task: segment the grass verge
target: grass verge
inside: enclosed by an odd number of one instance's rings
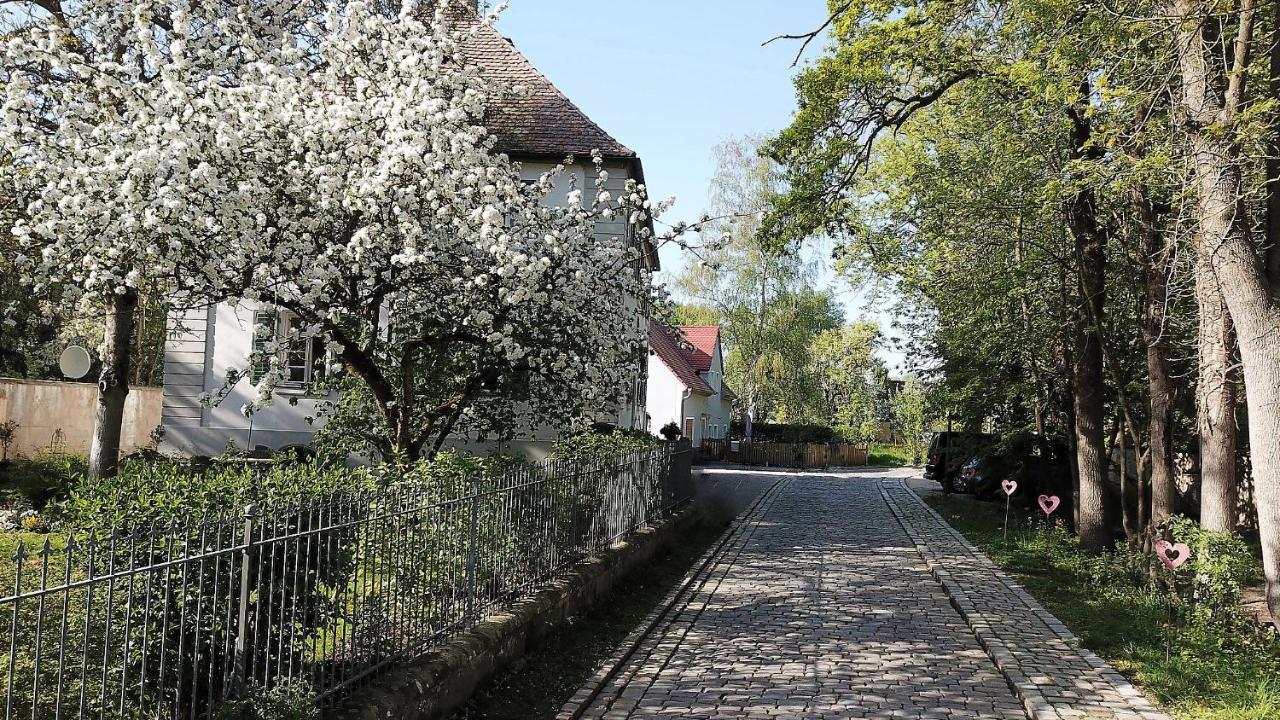
[[[913,466],[912,452],[909,448],[896,446],[878,445],[869,445],[868,454],[868,465],[890,467],[908,467]]]
[[[1068,626],[1085,645],[1119,669],[1179,720],[1274,720],[1280,717],[1280,641],[1268,630],[1250,631],[1228,637],[1211,635],[1171,625],[1167,597],[1130,577],[1105,570],[1119,564],[1087,558],[1069,543],[1055,540],[1062,548],[1047,543],[1054,535],[1028,527],[1033,519],[1019,512],[1011,518],[1008,541],[1002,538],[1004,505],[980,502],[964,496],[928,495],[924,500]]]
[[[616,650],[618,646],[636,629],[722,533],[726,525],[719,523],[703,523],[695,527],[674,550],[656,559],[652,565],[635,573],[616,588],[608,601],[545,640],[478,692],[452,716],[452,720],[533,720],[554,718],[561,708]]]

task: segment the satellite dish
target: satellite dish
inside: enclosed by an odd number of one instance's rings
[[[92,364],[92,358],[87,350],[78,346],[69,346],[61,354],[59,360],[59,369],[65,377],[75,380],[83,379],[90,371]]]

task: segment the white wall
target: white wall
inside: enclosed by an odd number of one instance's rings
[[[723,359],[718,348],[712,360],[711,372],[702,374],[704,380],[717,393],[712,396],[691,393],[685,399],[686,387],[655,353],[650,352],[648,366],[649,376],[648,397],[649,431],[656,434],[667,423],[674,422],[684,431],[686,418],[693,418],[693,435],[690,439],[696,448],[705,439],[722,439],[727,437],[732,416],[732,405],[723,397]],[[707,432],[703,434],[703,420],[705,416]]]
[[[682,401],[685,390],[684,386],[662,360],[651,351],[648,356],[648,380],[646,409],[649,417],[648,431],[652,434],[658,434],[662,427],[673,422],[683,428]]]

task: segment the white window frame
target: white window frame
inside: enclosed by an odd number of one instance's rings
[[[317,382],[328,379],[333,358],[327,349],[322,346],[323,334],[308,328],[298,334],[302,348],[281,347],[278,352],[283,376],[277,387],[282,389],[301,390]],[[252,348],[256,352],[259,346],[258,329],[262,321],[262,315],[274,316],[274,333],[271,339],[280,344],[290,333],[291,324],[297,320],[297,316],[288,310],[278,309],[271,311],[258,309],[254,311],[253,326],[253,339]],[[301,365],[291,364],[291,356],[300,350],[303,354]],[[321,363],[317,369],[316,360],[316,351],[318,346],[324,354]],[[302,380],[293,379],[292,370],[296,368],[302,370]],[[255,386],[261,380],[256,369],[253,377]]]

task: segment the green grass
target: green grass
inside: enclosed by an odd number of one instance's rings
[[[1049,539],[1063,537],[1027,528],[1027,516],[1014,511],[1008,542],[1002,538],[1004,506],[959,496],[929,495],[925,500],[1072,629],[1086,647],[1093,650],[1138,684],[1176,718],[1190,720],[1260,720],[1280,718],[1280,642],[1266,631],[1244,633],[1236,638],[1211,637],[1171,627],[1165,597],[1128,577],[1100,576],[1097,569],[1106,565],[1084,557],[1067,540],[1053,540],[1063,547],[1048,545]]]
[[[720,535],[724,525],[702,525],[691,532],[676,549],[650,566],[636,572],[613,592],[612,596],[587,614],[542,642],[527,655],[479,691],[453,715],[453,720],[533,720],[554,718],[561,708],[616,650],[684,576],[702,554]]]
[[[913,458],[911,449],[898,446],[876,445],[869,445],[868,456],[868,465],[874,466],[897,467],[909,467],[913,465]]]

